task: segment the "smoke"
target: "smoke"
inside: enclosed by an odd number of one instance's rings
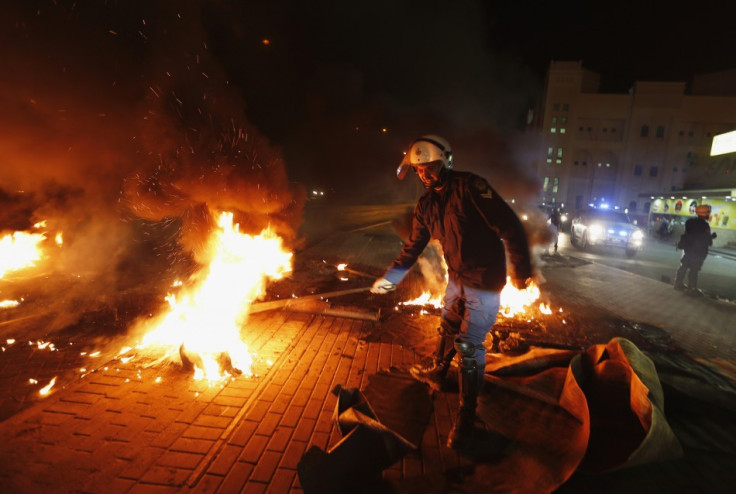
[[[68,325],[84,312],[112,303],[128,290],[157,290],[178,271],[197,262],[198,249],[214,225],[213,212],[232,210],[243,231],[251,234],[269,226],[294,246],[305,193],[289,181],[282,155],[246,118],[242,99],[211,54],[202,21],[202,2],[77,2],[73,1],[13,1],[3,19],[0,61],[4,75],[0,82],[0,161],[0,230],[8,230],[45,220],[49,233],[64,232],[64,246],[49,261],[63,294],[56,309],[66,315],[53,326]]]

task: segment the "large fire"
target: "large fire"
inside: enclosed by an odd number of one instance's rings
[[[46,238],[44,234],[40,233],[32,233],[17,231],[11,234],[7,234],[0,238],[0,280],[7,273],[35,266],[35,263],[41,260],[43,256],[41,242]]]
[[[269,229],[265,229],[258,235],[241,234],[238,224],[233,224],[233,213],[223,212],[219,218],[219,227],[210,237],[207,249],[209,264],[194,276],[191,287],[181,287],[176,294],[170,293],[166,298],[169,305],[167,312],[147,323],[149,330],[138,347],[163,347],[167,356],[177,353],[195,367],[195,379],[220,380],[235,372],[251,375],[252,356],[247,346],[240,338],[240,331],[247,319],[250,304],[264,295],[267,281],[280,278],[292,269],[292,253],[285,250],[282,244],[282,239]]]

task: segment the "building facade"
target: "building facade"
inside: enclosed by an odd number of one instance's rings
[[[537,171],[543,182],[541,203],[559,204],[573,210],[592,204],[621,208],[640,220],[648,221],[655,199],[697,196],[698,202],[709,199],[699,191],[718,191],[719,200],[728,201],[736,195],[736,154],[709,156],[714,136],[736,129],[736,71],[697,76],[688,88],[687,82],[636,82],[627,94],[607,94],[599,92],[600,76],[584,68],[582,62],[552,61],[548,70],[543,103],[533,122],[537,131],[541,131],[543,146],[536,164]]]

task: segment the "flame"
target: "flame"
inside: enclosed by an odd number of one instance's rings
[[[410,301],[403,302],[399,302],[399,305],[409,305],[432,306],[438,308],[442,308],[442,299],[441,295],[436,296],[432,296],[430,292],[425,291],[422,295]]]
[[[342,271],[346,269],[347,267],[347,263],[341,263],[337,265],[337,269],[340,271]]]
[[[55,384],[57,377],[53,377],[55,378],[52,378],[48,385],[39,390],[39,395],[44,396],[48,395],[51,389]]]
[[[16,300],[4,300],[0,301],[0,309],[16,307],[21,303]]]
[[[525,311],[527,307],[533,304],[539,299],[540,293],[539,287],[532,281],[525,289],[521,290],[514,287],[511,282],[510,277],[507,277],[507,282],[501,293],[501,303],[500,314],[505,317],[510,318]]]
[[[17,231],[11,234],[7,234],[0,239],[0,279],[2,279],[7,272],[15,271],[34,266],[36,262],[42,259],[42,252],[40,244],[46,237],[41,233],[30,233]]]
[[[532,281],[528,287],[523,290],[516,289],[511,282],[510,277],[507,277],[507,282],[501,292],[499,314],[504,317],[511,318],[518,314],[522,313],[539,299],[540,293],[539,287]],[[415,299],[404,302],[399,302],[399,305],[410,305],[431,306],[437,308],[442,308],[442,295],[433,296],[430,292],[425,292]],[[545,314],[551,314],[551,309],[543,304],[540,304],[540,311]]]
[[[158,345],[168,346],[168,355],[183,348],[188,352],[194,352],[202,360],[195,363],[195,379],[205,378],[209,381],[216,381],[228,376],[227,369],[222,369],[222,354],[228,355],[233,368],[251,376],[252,357],[247,346],[240,338],[240,329],[246,321],[250,304],[264,294],[267,281],[280,278],[292,269],[292,254],[283,248],[282,239],[268,228],[254,236],[240,233],[238,224],[233,225],[233,213],[223,212],[219,218],[219,228],[210,237],[208,247],[209,265],[197,274],[197,282],[191,287],[181,287],[180,293],[167,295],[169,310],[154,322],[155,328],[144,336],[141,346]]]

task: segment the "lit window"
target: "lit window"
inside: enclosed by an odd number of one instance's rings
[[[556,164],[562,164],[562,160],[558,158],[557,160],[556,158]]]
[[[566,124],[567,122],[567,117],[563,117],[565,116],[561,117],[561,124]]]
[[[553,194],[557,194],[558,190],[559,181],[558,177],[555,177],[553,180],[552,192]]]
[[[555,127],[551,127],[550,132],[552,133],[556,133],[556,129]]]
[[[557,122],[557,116],[553,116],[552,118],[551,116],[551,122],[552,124],[556,124]]]
[[[560,134],[564,134],[566,133],[566,129],[563,127],[561,128],[560,129]]]
[[[546,192],[549,186],[549,177],[544,177],[543,186],[543,191],[545,191]]]
[[[558,158],[562,158],[563,154],[563,149],[562,147],[558,147],[557,150],[557,156]]]
[[[606,168],[610,168],[611,166],[611,164],[609,163],[607,163],[605,164]]]
[[[547,157],[550,158],[552,157],[554,149],[553,147],[548,147],[547,153]]]

